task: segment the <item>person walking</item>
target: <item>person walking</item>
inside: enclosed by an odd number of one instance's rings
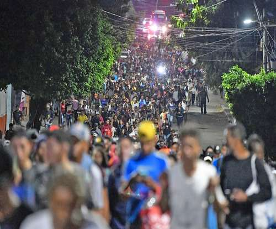
[[[207,114],[206,103],[207,99],[209,104],[209,100],[208,93],[206,87],[203,87],[202,92],[201,90],[199,95],[200,97],[201,113],[202,114]]]
[[[262,213],[265,213],[265,217],[269,220],[265,222],[269,223],[263,226],[271,228],[276,228],[276,178],[274,174],[273,173],[273,168],[270,167],[265,161],[265,146],[264,142],[261,138],[261,137],[256,134],[253,134],[249,136],[248,141],[248,148],[251,152],[255,154],[257,158],[264,162],[264,166],[269,178],[270,183],[272,188],[272,198],[269,200],[263,203],[263,207],[267,210]]]
[[[119,140],[119,144],[118,147],[119,151],[120,163],[113,168],[110,177],[109,175],[108,186],[108,191],[110,203],[111,220],[110,224],[112,229],[118,229],[125,228],[126,224],[126,201],[120,197],[120,188],[121,180],[124,170],[124,166],[126,162],[130,157],[134,150],[133,141],[131,138],[127,137],[123,137]]]
[[[13,113],[14,124],[17,125],[21,125],[21,121],[23,114],[21,110],[20,110],[18,105],[17,104],[15,111]]]
[[[77,122],[78,116],[79,105],[79,101],[74,97],[72,99],[72,104],[73,112],[74,122]]]
[[[22,224],[21,229],[35,229],[39,228],[44,229],[51,229],[55,228],[64,229],[62,228],[71,229],[108,229],[108,226],[98,215],[81,210],[85,204],[86,194],[86,188],[80,180],[80,177],[73,173],[71,173],[65,170],[60,170],[51,182],[49,186],[49,191],[48,196],[49,206],[47,209],[39,211],[34,214],[29,216]]]
[[[141,218],[140,219],[143,208],[149,199],[151,193],[157,191],[156,187],[159,183],[159,179],[162,173],[166,171],[168,167],[167,161],[164,156],[157,153],[155,148],[156,142],[156,130],[153,122],[148,121],[144,121],[139,124],[138,133],[139,139],[141,143],[141,151],[127,161],[125,167],[125,171],[123,177],[122,194],[129,197],[127,203],[127,221],[130,225],[130,229],[140,229],[142,225]]]
[[[13,131],[13,125],[14,127],[13,123],[10,123],[9,126],[9,130],[6,131],[5,136],[5,140],[9,140],[10,141],[13,137],[15,133],[14,129]],[[1,137],[0,141],[2,139]]]
[[[178,107],[176,110],[176,115],[177,125],[179,128],[182,124],[184,120],[184,112],[185,112],[183,108],[181,102],[180,104],[179,102]]]
[[[196,95],[196,89],[194,85],[191,90],[192,96],[192,106],[194,106]]]
[[[223,191],[229,202],[229,213],[226,217],[226,222],[225,229],[234,229],[238,228],[245,229],[255,229],[253,211],[253,204],[257,203],[261,203],[268,200],[272,197],[271,187],[268,176],[265,170],[264,165],[258,158],[254,157],[244,145],[244,141],[246,137],[246,132],[244,126],[238,123],[239,124],[232,124],[227,127],[226,132],[227,143],[232,153],[224,157],[221,169],[221,186]],[[257,173],[256,175],[258,184],[260,190],[257,193],[250,191],[253,181],[253,168],[252,163],[256,169]]]
[[[219,203],[223,204],[227,203],[222,194],[222,191],[219,186],[218,178],[216,174],[215,168],[211,165],[199,160],[199,156],[202,150],[200,140],[201,139],[199,131],[192,124],[188,123],[180,130],[180,141],[181,161],[169,170],[169,204],[171,212],[171,229],[203,229],[207,228],[206,218],[206,214],[208,206],[208,197],[212,195],[216,196]],[[216,228],[216,224],[208,228],[212,229]]]
[[[30,207],[29,207],[24,203],[20,201],[14,193],[12,189],[15,179],[13,169],[13,160],[9,151],[0,144],[0,154],[1,158],[0,163],[0,228],[7,229],[19,229],[21,225],[25,218],[33,212]]]

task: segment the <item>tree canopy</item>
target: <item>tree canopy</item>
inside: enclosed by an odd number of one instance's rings
[[[276,73],[274,72],[267,73],[263,70],[257,74],[250,74],[237,66],[233,66],[229,72],[223,75],[223,87],[226,93],[226,99],[236,119],[244,124],[249,134],[256,133],[260,134],[264,141],[265,141],[267,156],[276,158],[276,153],[275,149],[276,145],[275,137],[276,133],[276,118],[275,120],[276,105],[275,101],[276,95]]]
[[[117,34],[102,9],[95,0],[31,0],[27,1],[19,0],[2,0],[0,7],[0,34],[1,32],[0,40],[1,60],[0,72],[1,78],[0,83],[0,87],[3,88],[10,83],[17,89],[23,89],[27,91],[36,98],[65,98],[73,94],[83,96],[89,94],[92,90],[98,90],[102,87],[105,77],[109,74],[114,62],[120,53],[120,49],[123,41],[119,40]]]

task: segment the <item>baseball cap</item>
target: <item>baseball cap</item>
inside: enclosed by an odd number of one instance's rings
[[[35,129],[30,129],[28,130],[27,130],[26,134],[28,139],[30,140],[34,140],[35,141],[38,137],[39,135],[37,130]]]
[[[138,136],[140,141],[150,141],[154,139],[156,135],[156,129],[154,123],[150,121],[144,121],[140,123],[138,129]]]
[[[91,137],[91,135],[88,127],[85,125],[81,123],[77,123],[73,125],[72,126],[70,129],[70,135],[75,137],[79,140],[81,141],[85,141],[89,142]]]
[[[104,141],[102,137],[98,136],[94,139],[93,145],[94,143],[94,146],[104,146]]]
[[[218,145],[214,147],[214,153],[216,154],[220,154],[221,152],[220,146]]]
[[[205,156],[204,159],[205,162],[212,162],[213,160],[211,156]]]

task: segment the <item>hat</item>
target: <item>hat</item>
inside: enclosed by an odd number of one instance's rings
[[[180,140],[176,137],[173,138],[173,143],[178,143],[179,141]]]
[[[10,144],[10,140],[6,140],[3,142],[3,146],[9,146]]]
[[[70,135],[75,137],[79,140],[81,141],[85,141],[89,142],[91,137],[90,132],[87,126],[81,123],[77,123],[73,125],[72,126],[70,129]]]
[[[98,136],[94,139],[93,144],[95,146],[99,146],[104,147],[104,139],[102,137]]]
[[[60,129],[61,128],[57,125],[51,125],[49,129],[50,132],[52,132]]]
[[[205,156],[204,159],[205,162],[212,162],[213,161],[211,156]]]
[[[144,121],[139,124],[138,131],[139,140],[142,141],[150,141],[154,139],[155,139],[156,133],[156,129],[154,123],[150,121]]]
[[[220,154],[221,152],[220,145],[219,147],[218,145],[214,147],[214,153],[216,154]]]
[[[37,139],[39,135],[36,129],[30,129],[28,130],[27,130],[26,134],[28,139],[31,140],[36,140]]]

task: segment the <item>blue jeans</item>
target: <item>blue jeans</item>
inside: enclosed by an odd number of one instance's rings
[[[65,126],[66,116],[66,114],[62,114],[62,112],[60,118],[61,116],[61,125],[64,126]]]
[[[73,119],[73,115],[71,114],[66,114],[66,117],[67,127],[70,127],[72,125]]]
[[[167,144],[168,138],[169,138],[171,134],[167,134],[169,135],[164,135],[164,139]]]

